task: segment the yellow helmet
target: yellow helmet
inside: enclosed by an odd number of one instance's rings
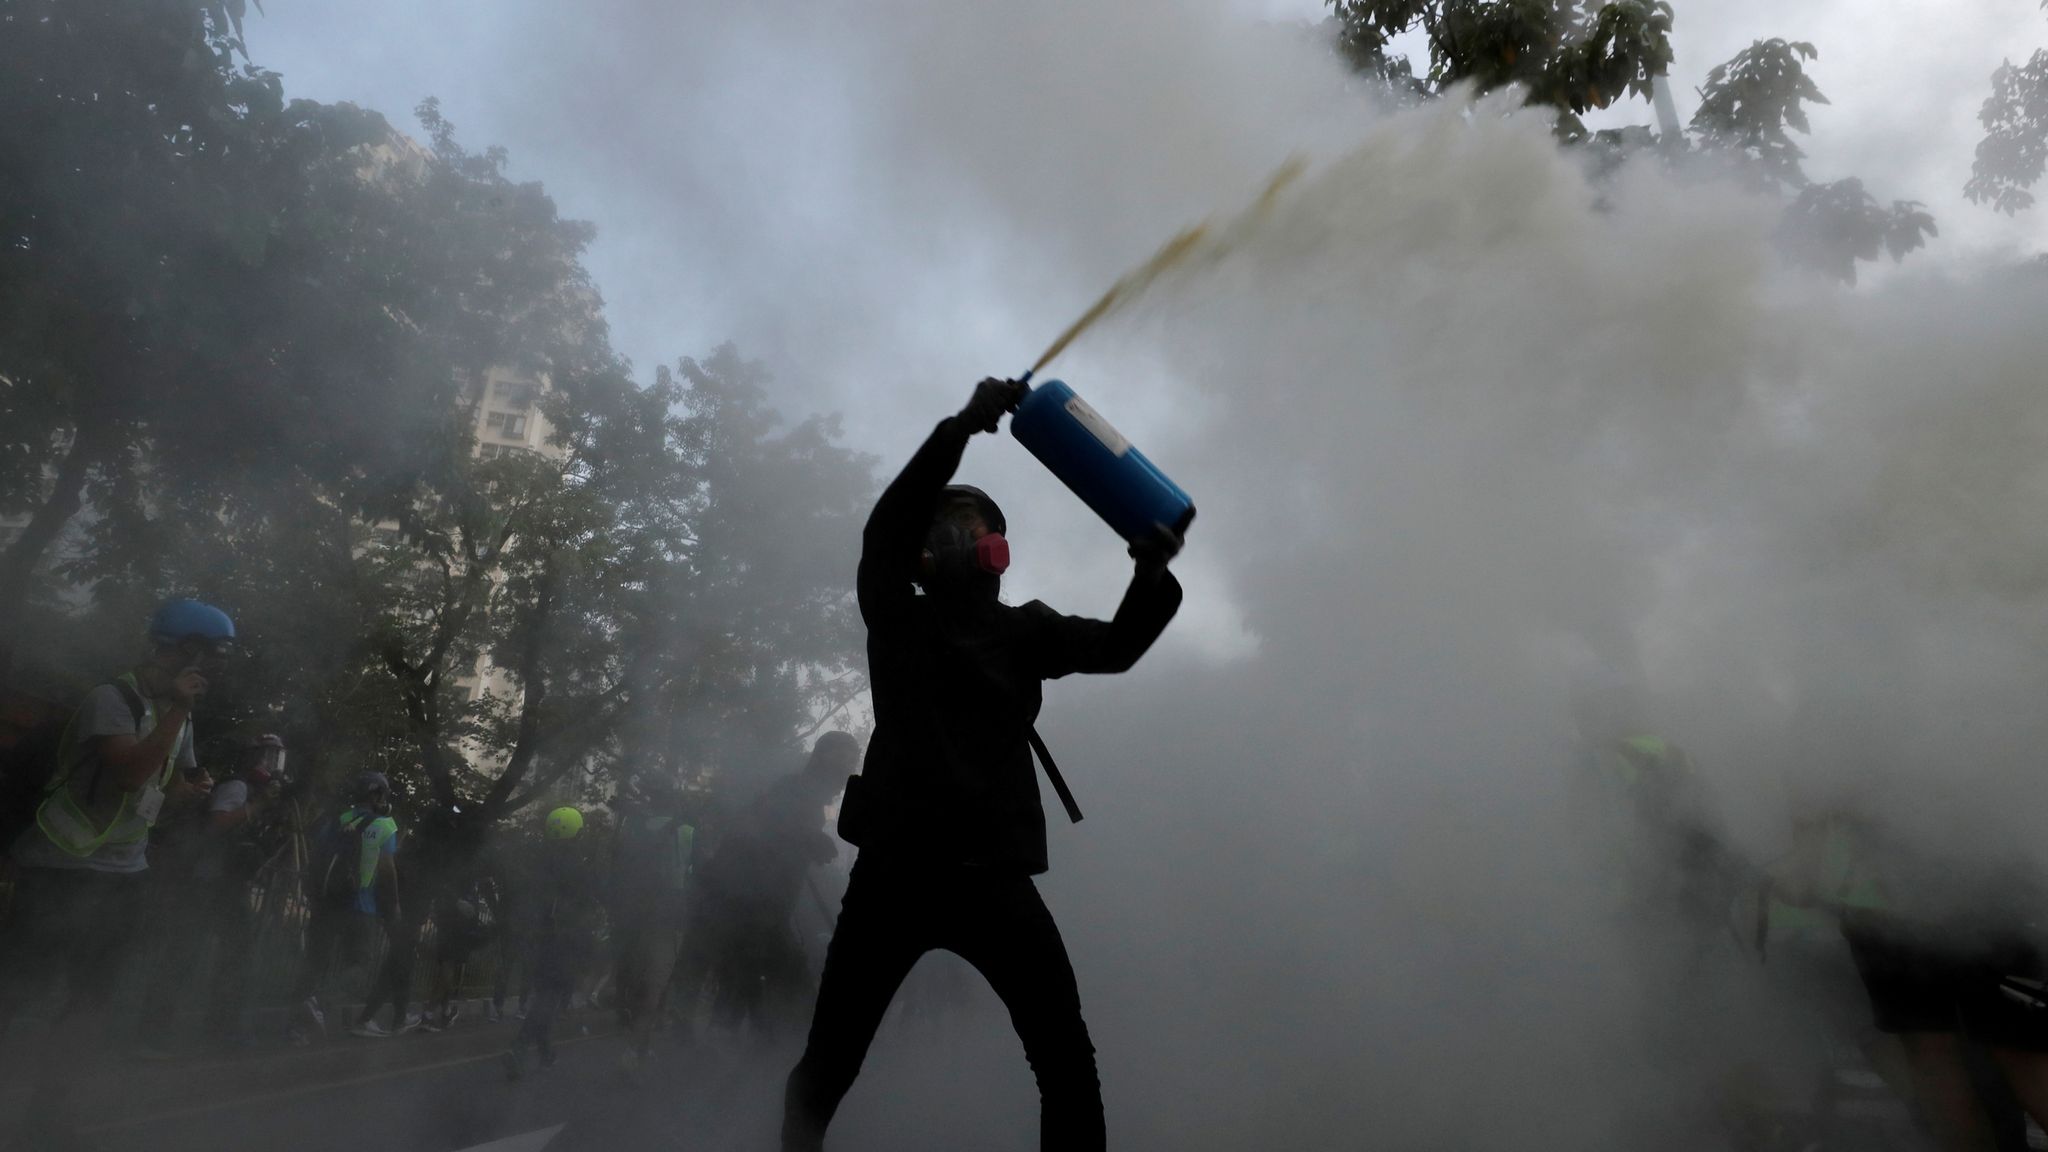
[[[577,808],[565,806],[556,809],[549,813],[545,821],[545,836],[551,840],[567,840],[575,838],[582,829],[584,822],[582,813]]]

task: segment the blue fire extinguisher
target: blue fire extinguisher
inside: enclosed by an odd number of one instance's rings
[[[1126,541],[1134,543],[1162,526],[1183,535],[1196,516],[1192,499],[1065,383],[1053,378],[1033,387],[1011,417],[1010,430],[1015,437]]]

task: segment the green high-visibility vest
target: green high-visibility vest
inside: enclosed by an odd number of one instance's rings
[[[356,876],[356,888],[358,892],[370,888],[375,880],[378,861],[386,843],[397,835],[398,826],[394,818],[387,816],[375,816],[370,810],[351,807],[340,815],[339,822],[343,831],[357,835],[359,839]]]
[[[119,798],[101,826],[86,807],[104,808],[104,804],[91,799],[82,804],[74,778],[80,759],[79,713],[74,711],[59,742],[57,772],[46,787],[46,794],[36,813],[36,824],[49,841],[68,854],[80,858],[90,857],[103,846],[145,842],[154,820],[144,819],[135,809],[141,789],[131,792],[110,786],[110,794]],[[157,710],[155,701],[142,693],[132,671],[115,681],[131,690],[145,706],[137,728],[138,740],[156,729]],[[154,784],[160,790],[168,787],[190,724],[189,717],[174,740]],[[95,775],[105,772],[104,766],[95,764]],[[97,781],[88,781],[88,789]]]

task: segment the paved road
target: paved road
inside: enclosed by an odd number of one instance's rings
[[[339,1035],[319,1046],[154,1064],[117,1057],[108,1080],[121,1086],[119,1097],[95,1097],[85,1126],[92,1147],[110,1152],[650,1152],[759,1152],[776,1147],[783,1080],[796,1055],[797,1036],[774,1045],[715,1032],[687,1048],[661,1037],[641,1086],[629,1085],[616,1069],[622,1041],[605,1014],[583,1011],[562,1021],[556,1068],[508,1084],[499,1058],[517,1025],[466,1019],[453,1031],[372,1041]],[[885,1029],[832,1132],[839,1152],[1026,1152],[1037,1147],[1036,1091],[1007,1019],[989,996],[988,1011],[963,1013],[954,1026],[894,1025]],[[0,1050],[0,1138],[23,1102],[23,1060],[33,1060],[33,1049],[11,1044]]]
[[[515,1025],[466,1022],[450,1032],[374,1040],[340,1036],[320,1046],[154,1065],[123,1062],[121,1098],[97,1102],[85,1123],[85,1135],[98,1148],[159,1152],[219,1152],[230,1149],[291,1149],[297,1152],[451,1152],[479,1148],[492,1152],[637,1152],[641,1149],[758,1149],[772,1147],[787,1052],[727,1041],[659,1048],[641,1086],[629,1085],[616,1068],[622,1042],[606,1017],[587,1013],[563,1021],[556,1067],[508,1083],[500,1058]],[[15,1116],[19,1093],[8,1093],[3,1116]]]

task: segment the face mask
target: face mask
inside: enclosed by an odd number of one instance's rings
[[[996,576],[1005,573],[1010,563],[1010,552],[1006,538],[1000,533],[990,532],[979,538],[974,545],[975,564],[979,570]]]
[[[969,540],[966,529],[954,524],[941,524],[934,527],[928,539],[924,559],[924,569],[927,575],[943,578],[975,572],[999,576],[1005,573],[1010,563],[1009,545],[1001,533],[989,532],[977,539]]]

